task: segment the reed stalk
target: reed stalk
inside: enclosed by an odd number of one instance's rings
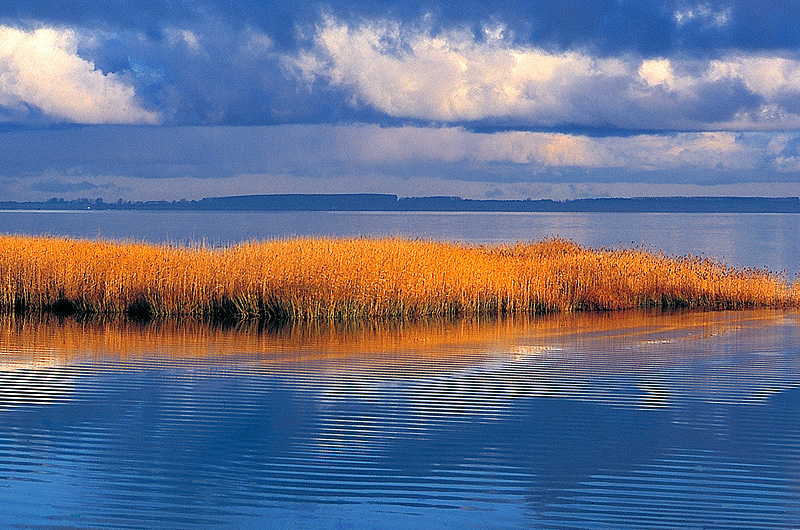
[[[402,239],[295,239],[245,243],[223,248],[197,248],[46,237],[0,236],[0,311],[32,312],[41,311],[163,318],[182,316],[217,319],[258,319],[294,321],[341,321],[365,319],[408,319],[435,316],[560,312],[584,310],[615,310],[646,307],[718,309],[795,306],[800,299],[798,286],[764,270],[736,268],[711,260],[687,256],[676,257],[639,249],[588,249],[560,238],[516,245],[484,246]]]

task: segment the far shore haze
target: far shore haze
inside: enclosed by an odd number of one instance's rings
[[[504,200],[494,199],[468,199],[452,196],[400,197],[390,194],[266,194],[204,198],[199,200],[159,201],[127,201],[105,202],[102,198],[94,199],[85,198],[70,200],[55,198],[40,202],[24,202],[8,201],[0,202],[0,210],[131,210],[272,211],[405,211],[524,212],[546,212],[713,213],[800,213],[800,197],[703,197],[697,196],[671,197],[593,198],[558,201],[547,199]]]

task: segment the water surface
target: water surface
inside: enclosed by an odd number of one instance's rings
[[[138,528],[407,528],[411,527],[520,528],[797,528],[800,524],[800,315],[792,311],[750,311],[711,313],[634,312],[556,316],[529,319],[274,329],[209,327],[193,323],[159,324],[112,323],[4,318],[0,323],[0,517],[4,527],[115,529]]]

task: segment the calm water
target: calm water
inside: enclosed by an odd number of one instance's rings
[[[138,327],[134,325],[0,320],[2,368],[0,392],[0,514],[4,528],[322,528],[706,528],[727,529],[798,528],[800,518],[800,315],[780,312],[673,314],[635,313],[570,316],[511,322],[463,322],[362,329],[225,330],[191,325]]]
[[[505,529],[800,529],[800,313],[789,310],[697,313],[623,312],[481,322],[467,321],[326,328],[216,328],[193,323],[137,324],[0,318],[0,528],[65,529],[347,529],[470,528]],[[762,215],[691,216],[598,214],[210,214],[118,212],[37,213],[0,212],[0,232],[219,244],[292,235],[393,235],[481,242],[512,242],[556,235],[594,246],[646,244],[677,254],[692,252],[746,265],[798,271],[798,216]]]

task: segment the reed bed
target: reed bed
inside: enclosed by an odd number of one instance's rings
[[[295,239],[248,243],[222,248],[198,248],[44,237],[0,236],[0,310],[8,312],[44,311],[157,318],[187,316],[211,319],[259,319],[282,321],[342,321],[364,319],[411,319],[420,317],[611,310],[648,307],[718,309],[797,306],[799,287],[768,271],[734,268],[715,261],[688,256],[676,257],[639,249],[588,249],[560,238],[518,245],[483,246],[401,239]]]

